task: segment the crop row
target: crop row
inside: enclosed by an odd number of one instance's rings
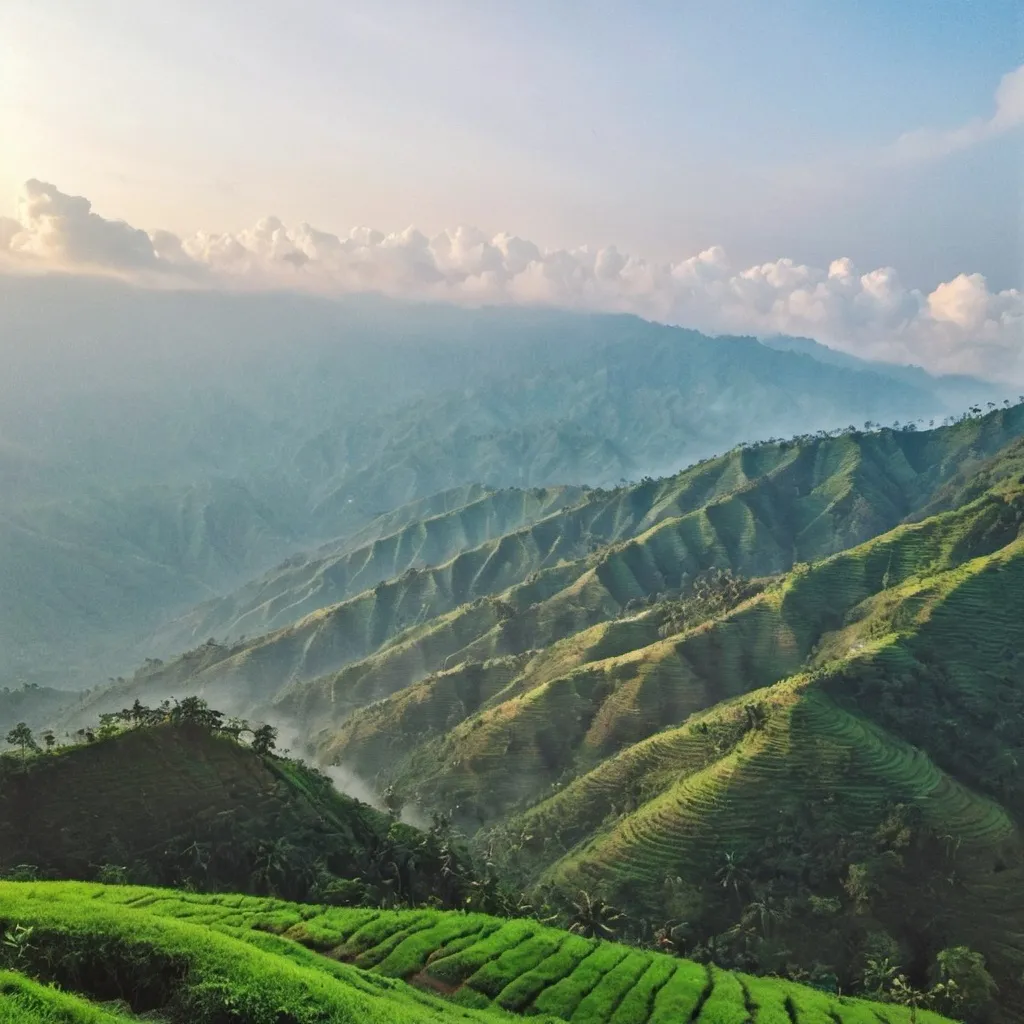
[[[67,930],[57,943],[64,949],[91,929],[109,938],[119,934],[129,948],[142,942],[195,962],[196,975],[216,986],[210,971],[228,970],[234,956],[244,983],[261,992],[270,979],[254,980],[264,968],[289,990],[300,981],[294,970],[323,975],[314,988],[325,999],[355,1001],[381,992],[401,995],[404,1016],[390,1018],[374,1005],[372,1020],[438,1019],[436,1005],[450,1005],[452,1014],[490,1021],[492,1009],[545,1016],[578,1024],[787,1024],[902,1024],[909,1020],[905,1010],[850,1001],[775,979],[750,978],[663,955],[565,933],[530,920],[502,921],[482,915],[421,910],[393,912],[306,906],[253,897],[199,895],[128,887],[105,887],[73,883],[0,883],[0,922],[35,926],[43,937]],[[450,998],[446,1004],[400,983],[402,979]],[[286,968],[253,960],[256,952],[288,961]],[[940,1017],[919,1014],[920,1024],[938,1024]],[[224,944],[232,940],[243,949],[230,954]],[[341,996],[327,982],[347,985]]]

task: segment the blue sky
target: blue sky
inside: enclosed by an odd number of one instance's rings
[[[97,211],[149,229],[235,231],[268,213],[339,232],[361,223],[392,232],[414,222],[428,233],[463,223],[520,234],[546,246],[610,245],[655,259],[677,259],[717,243],[742,265],[786,256],[820,265],[841,254],[866,267],[896,265],[906,283],[925,289],[962,271],[983,273],[997,290],[1021,283],[1021,133],[1018,126],[951,153],[893,162],[885,156],[901,134],[927,129],[944,132],[992,115],[999,79],[1023,60],[1019,4],[1004,2],[782,2],[778,3],[442,2],[163,0],[6,0],[0,13],[0,213],[13,213],[20,182],[34,176],[91,199]]]

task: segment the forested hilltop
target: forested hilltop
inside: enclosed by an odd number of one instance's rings
[[[0,488],[0,670],[5,685],[37,684],[82,689],[99,676],[122,674],[146,656],[166,657],[192,645],[165,623],[201,602],[222,596],[296,553],[330,541],[338,547],[381,514],[449,490],[453,501],[473,488],[608,486],[646,474],[668,473],[739,442],[864,422],[937,422],[973,402],[1002,401],[993,386],[966,378],[933,378],[919,370],[859,361],[805,341],[789,352],[746,338],[712,338],[623,316],[601,316],[521,309],[464,310],[355,296],[336,302],[295,295],[149,291],[115,282],[55,276],[1,279]],[[284,622],[256,617],[249,634]],[[495,537],[515,528],[508,519],[494,522]],[[416,516],[447,511],[443,501]]]
[[[1021,1021],[1024,913],[1024,786],[1020,724],[1024,718],[1024,405],[1007,405],[934,429],[849,429],[743,446],[667,478],[611,488],[458,489],[394,510],[351,535],[192,613],[184,626],[230,634],[92,692],[54,723],[54,760],[97,756],[104,744],[144,742],[130,711],[199,703],[278,727],[286,745],[339,779],[358,782],[393,818],[404,810],[425,825],[423,842],[453,846],[463,866],[427,898],[529,920],[535,917],[707,965],[939,1010],[969,1021]],[[354,869],[340,899],[389,905],[369,867]],[[7,792],[42,768],[7,772]],[[88,742],[103,714],[116,735]],[[290,609],[301,617],[266,634],[258,626],[286,621]],[[173,873],[128,880],[177,882]],[[63,876],[96,878],[81,867]]]

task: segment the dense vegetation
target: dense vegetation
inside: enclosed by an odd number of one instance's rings
[[[9,970],[0,974],[0,1020],[19,1024],[43,1006],[55,1021],[108,1023],[131,1011],[199,1024],[244,1021],[248,1024],[304,1024],[329,1020],[389,1022],[508,1021],[511,1014],[529,1014],[541,1020],[621,1024],[745,1024],[815,1024],[822,1020],[835,1024],[942,1024],[943,1018],[931,1012],[831,996],[785,982],[757,979],[555,930],[530,921],[503,921],[476,914],[329,909],[235,896],[206,897],[130,887],[0,883],[0,960]],[[39,982],[58,983],[69,995],[41,986]]]
[[[24,724],[7,734],[14,751],[0,758],[0,869],[12,877],[70,878],[172,885],[210,891],[239,891],[379,906],[429,902],[439,906],[463,906],[474,878],[465,852],[441,821],[422,831],[337,792],[328,777],[311,766],[275,754],[274,729],[227,720],[195,698],[153,709],[136,704],[61,746],[51,731],[36,738]]]
[[[255,637],[208,642],[88,695],[55,730],[49,755],[16,728],[0,774],[0,866],[32,865],[55,876],[232,890],[367,908],[368,945],[351,953],[357,967],[379,968],[399,949],[417,949],[416,980],[483,1011],[499,1006],[581,1020],[861,1020],[838,996],[850,992],[978,1023],[1024,1021],[1024,729],[1024,404],[970,414],[935,430],[852,429],[742,447],[671,477],[610,489],[456,490],[398,509],[351,536],[189,614],[181,628],[227,632],[287,624]],[[388,814],[339,798],[319,771],[274,755],[266,732],[212,711],[205,702],[286,728],[305,757],[369,784]],[[480,936],[485,957],[441,978],[427,959],[455,937]],[[467,922],[482,911],[515,919],[492,934]],[[168,825],[156,828],[152,794],[167,790]],[[421,832],[395,821],[404,806],[433,824]],[[203,872],[177,854],[199,836]],[[471,912],[445,920],[422,910],[425,903]],[[348,935],[329,934],[326,948],[346,958]],[[811,982],[819,995],[788,995],[794,982]],[[604,976],[620,1001],[604,1012]],[[376,913],[402,905],[411,918]],[[634,953],[597,940],[628,940]]]

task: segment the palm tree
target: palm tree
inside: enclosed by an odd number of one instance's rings
[[[769,939],[773,922],[777,922],[783,919],[784,915],[777,905],[776,900],[766,891],[748,905],[747,911],[756,915],[759,924],[762,938]]]
[[[596,939],[608,939],[614,936],[618,923],[622,921],[624,915],[600,897],[593,896],[585,890],[581,890],[578,899],[572,902],[573,910],[569,931],[587,938]]]
[[[718,870],[715,877],[720,882],[722,889],[732,889],[739,905],[742,905],[742,898],[740,890],[741,885],[746,886],[749,880],[749,874],[742,866],[740,859],[734,851],[729,851],[724,854],[722,866]]]

